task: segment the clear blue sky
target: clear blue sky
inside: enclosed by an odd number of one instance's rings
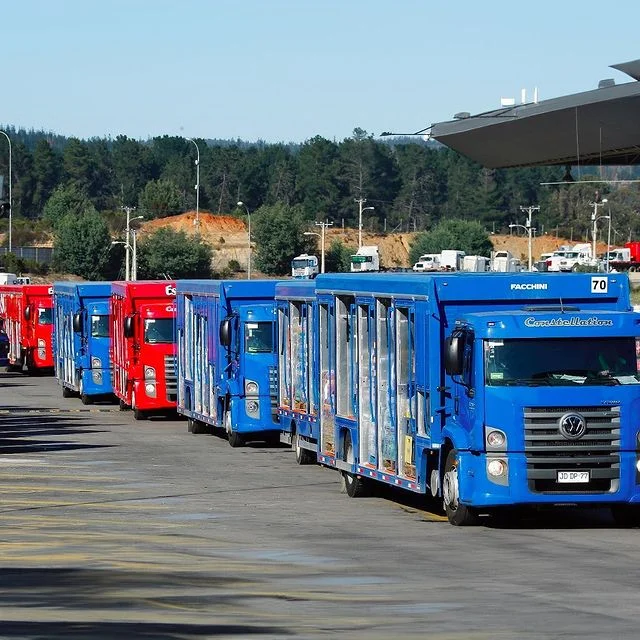
[[[475,113],[498,107],[502,96],[519,99],[523,87],[530,97],[537,86],[540,100],[592,89],[605,77],[626,83],[627,78],[607,65],[639,58],[640,1],[634,0],[564,2],[560,1],[382,0],[22,0],[2,3],[0,124],[45,130],[81,138],[125,135],[139,139],[166,134],[190,137],[301,142],[317,135],[338,141],[350,137],[356,126],[376,135],[385,130],[408,132],[448,119],[461,110]]]

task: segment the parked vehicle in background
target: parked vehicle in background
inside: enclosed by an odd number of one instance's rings
[[[463,259],[462,270],[466,272],[490,272],[491,262],[490,258],[483,256],[465,255]]]
[[[456,250],[442,250],[440,256],[441,270],[450,271],[458,271],[462,270],[464,255],[465,257],[465,252]]]
[[[378,246],[376,245],[364,245],[357,250],[356,254],[351,255],[350,260],[350,272],[380,271],[380,262]]]
[[[439,271],[441,267],[440,254],[425,254],[420,256],[418,260],[413,267],[413,271],[426,272],[435,271]]]
[[[591,245],[587,243],[580,243],[569,249],[565,249],[557,251],[547,260],[547,271],[554,272],[562,271],[565,272],[575,271],[581,266],[596,266],[596,262],[593,257]]]
[[[54,322],[54,353],[55,375],[62,388],[63,398],[78,394],[83,404],[90,404],[97,398],[110,396],[113,392],[109,334],[110,326],[110,316],[111,282],[55,282],[53,288]]]
[[[512,273],[519,272],[523,269],[521,263],[509,250],[500,250],[493,253],[490,270],[493,272],[501,272]]]
[[[9,362],[8,360],[9,346],[9,340],[4,330],[5,329],[0,329],[0,366],[7,366]]]
[[[28,284],[26,283],[19,283],[17,274],[6,272],[0,272],[0,285],[4,285],[9,284],[9,285],[18,284]]]
[[[153,414],[175,411],[177,394],[175,325],[176,309],[175,303],[176,285],[174,281],[119,281],[112,283],[111,296],[111,357],[113,368],[113,391],[120,401],[121,410],[132,408],[136,420],[144,419]]]
[[[180,280],[177,287],[178,385],[177,412],[188,417],[188,430],[193,433],[207,432],[216,427],[225,429],[231,447],[241,446],[248,440],[270,440],[278,437],[276,359],[274,344],[275,297],[276,280],[233,281],[215,280]]]
[[[4,328],[9,341],[8,365],[11,370],[22,371],[25,366],[32,375],[53,369],[52,340],[53,319],[52,304],[52,286],[48,284],[42,285],[17,285],[0,285],[0,316],[4,321]]]
[[[296,279],[307,279],[314,278],[319,272],[318,259],[316,255],[301,254],[293,259],[291,264],[292,270],[292,277]]]
[[[634,272],[640,270],[640,242],[635,241],[625,243],[624,247],[611,249],[608,254],[608,262],[610,270],[614,270],[619,272],[626,271]],[[605,265],[607,261],[607,257],[605,254]]]

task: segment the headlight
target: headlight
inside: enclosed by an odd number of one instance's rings
[[[144,369],[144,376],[145,380],[155,380],[156,378],[156,369],[150,366],[145,366]]]
[[[501,431],[493,429],[487,433],[486,438],[487,445],[492,448],[500,448],[504,446],[506,441],[505,434]]]
[[[639,474],[640,472],[640,459],[638,459],[636,463],[636,468]]]
[[[493,459],[487,462],[487,470],[490,476],[499,477],[505,475],[506,470],[507,466],[505,461],[501,459]]]
[[[102,368],[102,366],[101,359],[97,357],[93,356],[91,358],[91,368],[94,369],[98,369]]]
[[[145,386],[145,391],[148,397],[156,397],[156,387],[154,383],[146,383]]]
[[[38,339],[38,340],[37,344],[38,348],[44,349],[46,346],[45,340],[43,339]]]
[[[246,410],[247,414],[254,415],[255,415],[259,413],[259,402],[255,400],[250,400],[246,402]]]
[[[246,380],[245,383],[245,394],[257,394],[259,390],[259,386],[257,382],[250,380]]]
[[[102,375],[102,371],[98,370],[93,370],[92,373],[92,379],[95,384],[102,384],[103,377]]]

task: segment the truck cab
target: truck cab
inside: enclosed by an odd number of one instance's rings
[[[301,254],[293,259],[291,264],[292,270],[292,277],[295,279],[312,279],[319,273],[318,260],[316,255]]]

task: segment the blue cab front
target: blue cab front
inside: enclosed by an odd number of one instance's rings
[[[452,381],[452,412],[442,435],[455,443],[460,461],[457,478],[460,502],[468,506],[481,507],[520,504],[604,504],[640,502],[640,377],[637,354],[640,350],[637,314],[597,312],[600,324],[571,325],[571,332],[559,328],[554,317],[536,316],[536,321],[527,326],[527,313],[506,314],[499,320],[471,316],[460,325],[467,336],[474,336],[468,347],[467,371]]]

